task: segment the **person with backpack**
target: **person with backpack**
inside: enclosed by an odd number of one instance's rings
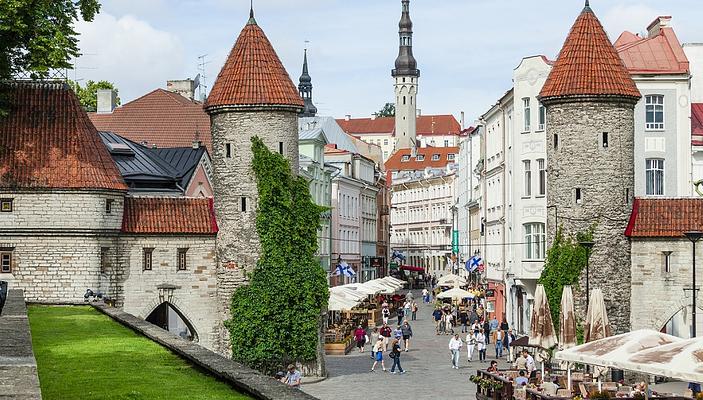
[[[366,333],[364,329],[363,329],[361,325],[359,325],[357,329],[354,332],[354,340],[355,338],[357,348],[360,353],[363,352],[365,343],[366,341]]]
[[[417,303],[414,301],[413,301],[411,306],[412,308],[411,320],[414,321],[417,319],[417,313],[419,308]]]
[[[443,319],[443,315],[442,311],[438,308],[436,308],[432,314],[433,317],[435,322],[436,330],[436,335],[440,335],[440,326],[441,322]]]
[[[379,332],[380,335],[383,339],[384,344],[383,351],[386,351],[392,335],[392,330],[388,325],[384,323]]]
[[[394,339],[391,344],[391,350],[389,355],[393,360],[393,364],[391,369],[391,373],[393,374],[397,373],[395,371],[396,366],[397,366],[400,374],[404,374],[406,372],[402,368],[400,361],[401,354],[400,347],[398,339]]]
[[[404,348],[404,351],[407,352],[409,351],[410,338],[412,337],[413,333],[412,329],[410,325],[406,319],[403,324],[400,328],[401,330]]]
[[[375,355],[374,362],[371,369],[371,372],[374,372],[376,365],[380,362],[384,373],[386,370],[385,365],[383,359],[383,352],[385,349],[384,341],[383,337],[379,336],[378,340],[376,342],[373,346],[372,351]]]
[[[397,310],[397,325],[400,325],[405,315],[404,310],[404,308],[400,307]]]

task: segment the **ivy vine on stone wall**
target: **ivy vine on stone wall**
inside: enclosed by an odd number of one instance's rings
[[[325,210],[313,202],[305,179],[292,174],[289,162],[280,154],[271,152],[257,136],[252,141],[254,171],[259,195],[256,222],[257,231],[261,245],[260,259],[250,277],[249,285],[238,288],[232,296],[231,305],[232,318],[224,323],[231,334],[232,358],[264,372],[272,372],[284,369],[286,364],[293,362],[311,362],[317,359],[321,314],[326,308],[329,294],[326,274],[315,257],[317,246],[317,231],[320,221],[320,213]]]
[[[574,237],[564,235],[562,227],[559,227],[552,245],[547,252],[544,269],[538,282],[543,284],[545,289],[556,330],[559,331],[559,317],[561,309],[561,299],[564,286],[571,285],[574,289],[578,288],[580,274],[585,267],[587,258],[587,251],[578,243],[582,241],[592,241],[594,226],[586,232],[580,232]],[[582,331],[578,325],[577,331],[582,337]]]

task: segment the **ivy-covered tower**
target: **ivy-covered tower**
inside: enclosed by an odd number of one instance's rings
[[[218,294],[224,319],[229,318],[229,303],[233,290],[246,282],[245,273],[253,270],[259,257],[260,247],[256,229],[257,188],[252,167],[253,156],[251,138],[258,135],[272,151],[282,153],[288,160],[294,173],[298,172],[298,115],[304,104],[297,90],[268,39],[257,23],[252,9],[249,20],[241,32],[215,82],[204,107],[211,119],[214,204],[219,229],[216,248],[218,271]],[[226,353],[228,346],[226,330],[222,328],[221,341],[221,350]]]
[[[641,95],[587,0],[586,5],[574,24],[540,94],[541,101],[547,108],[548,135],[547,140],[548,173],[547,200],[550,213],[548,220],[548,240],[552,243],[559,223],[566,235],[573,236],[594,227],[593,238],[594,245],[590,256],[589,287],[603,289],[609,318],[614,331],[621,333],[629,330],[630,306],[630,244],[624,234],[632,208],[634,184],[634,108]],[[580,292],[575,300],[580,318],[585,317],[586,301],[586,269],[580,276]]]
[[[413,55],[412,43],[413,37],[413,26],[409,12],[410,0],[402,0],[402,12],[399,24],[399,53],[395,63],[395,68],[391,71],[394,79],[395,95],[395,127],[396,149],[413,149],[417,148],[416,137],[416,122],[417,96],[420,72],[417,68],[417,62]]]

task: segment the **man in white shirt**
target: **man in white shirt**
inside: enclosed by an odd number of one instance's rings
[[[423,301],[425,304],[429,303],[429,291],[425,287],[422,291]]]
[[[523,350],[523,354],[526,359],[526,366],[527,372],[529,377],[531,377],[534,370],[535,371],[536,369],[536,365],[534,359],[529,353],[527,350]]]
[[[463,345],[463,341],[460,339],[458,334],[455,334],[451,339],[449,343],[449,349],[451,354],[452,360],[452,369],[459,369],[459,359],[460,351]]]

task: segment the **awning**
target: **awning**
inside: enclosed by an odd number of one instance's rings
[[[404,265],[400,266],[400,269],[403,270],[418,272],[425,272],[425,271],[424,267],[414,266],[407,265]]]

